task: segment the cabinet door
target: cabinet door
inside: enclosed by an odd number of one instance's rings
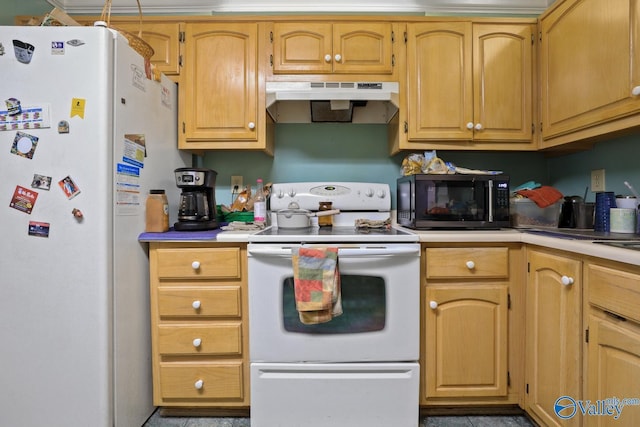
[[[474,397],[507,396],[507,305],[508,291],[506,285],[497,284],[493,285],[487,284],[459,285],[428,285],[426,292],[426,387],[425,394],[427,398],[438,397]]]
[[[182,128],[179,148],[243,148],[233,140],[257,141],[257,102],[258,98],[257,45],[257,23],[194,23],[185,25],[185,57],[183,86],[180,91],[180,119]],[[198,141],[214,142],[206,146],[199,145]]]
[[[472,84],[472,26],[470,22],[449,22],[445,23],[420,23],[407,25],[407,56],[408,77],[407,86],[408,112],[408,140],[470,140],[474,132],[465,126],[473,121]]]
[[[640,111],[640,95],[632,96],[633,88],[640,86],[640,47],[638,43],[640,19],[640,3],[634,0],[571,0],[563,3],[541,20],[541,85],[543,138],[547,139],[602,123]]]
[[[332,72],[333,55],[332,42],[332,25],[328,23],[273,23],[273,73],[278,74],[323,74]]]
[[[533,91],[532,75],[533,39],[533,26],[526,24],[474,24],[473,28],[474,102],[473,137],[475,141],[532,141],[533,109],[532,97]]]
[[[333,25],[333,72],[338,73],[361,74],[391,74],[393,70],[393,40],[391,23],[370,23],[337,23]]]
[[[615,325],[621,321],[605,320],[590,315],[589,325],[588,384],[588,394],[586,398],[595,403],[596,400],[638,398],[638,389],[640,382],[640,328],[636,327],[629,328]],[[615,419],[611,416],[594,416],[588,418],[589,426],[640,426],[640,409],[637,404],[623,407],[619,418]],[[575,416],[582,416],[580,411]]]
[[[329,73],[352,74],[391,74],[393,70],[393,40],[391,23],[373,23],[369,22],[349,23],[297,22],[299,23],[273,23],[273,73],[278,74],[325,74]]]
[[[142,39],[148,43],[154,50],[154,54],[151,58],[151,63],[155,65],[161,72],[169,76],[180,74],[180,23],[158,23],[152,22],[146,23],[142,23]],[[115,27],[139,36],[140,25],[132,22],[114,22]]]
[[[575,426],[580,424],[581,417],[575,417],[564,421],[555,414],[554,407],[556,400],[563,396],[569,396],[577,400],[581,395],[581,264],[579,260],[566,257],[556,254],[531,249],[529,253],[529,271],[526,298],[527,309],[526,318],[526,371],[527,393],[525,397],[526,409],[544,426]]]

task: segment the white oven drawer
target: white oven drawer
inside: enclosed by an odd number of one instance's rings
[[[318,364],[251,363],[251,427],[258,427],[391,427],[417,427],[419,423],[419,365],[415,363],[374,363]]]

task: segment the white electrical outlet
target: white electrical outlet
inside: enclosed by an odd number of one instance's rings
[[[234,193],[238,193],[242,191],[243,185],[243,176],[231,176],[231,190],[232,194]]]
[[[591,175],[591,192],[601,192],[605,191],[605,169],[599,169],[595,170],[592,170]]]

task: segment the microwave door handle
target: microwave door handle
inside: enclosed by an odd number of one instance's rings
[[[488,180],[488,222],[493,222],[493,214],[494,216],[493,207],[493,180]]]

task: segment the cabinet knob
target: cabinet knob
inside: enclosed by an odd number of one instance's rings
[[[332,58],[330,54],[326,54],[324,57],[325,62],[329,63],[329,61],[330,63]]]
[[[429,304],[430,308],[434,310],[437,309],[438,305],[438,303],[437,302],[432,300],[432,301],[429,302]]]
[[[249,122],[248,124],[248,128],[251,129],[255,129],[256,126],[254,122]]]
[[[566,276],[562,276],[561,281],[563,285],[568,286],[573,284],[574,283],[574,279],[571,277]]]
[[[479,131],[483,129],[483,127],[481,123],[477,123],[475,126],[475,130],[478,130]]]
[[[468,128],[466,129],[473,130],[474,128],[474,124],[472,122],[468,122],[466,126]]]
[[[192,302],[192,306],[194,310],[197,310],[201,308],[201,301],[197,300]]]
[[[200,262],[198,261],[193,261],[191,265],[194,270],[198,270],[200,267]]]
[[[468,269],[471,270],[475,268],[475,263],[472,261],[470,260],[465,263],[465,264]]]
[[[632,90],[632,95],[635,96],[639,96],[640,94],[640,86],[635,86]]]
[[[336,54],[334,58],[336,62],[341,62],[342,58],[340,54]]]
[[[198,348],[199,347],[201,346],[202,340],[199,338],[195,338],[192,343],[194,347]]]
[[[203,388],[204,383],[203,380],[199,379],[194,383],[194,387],[199,390]]]

